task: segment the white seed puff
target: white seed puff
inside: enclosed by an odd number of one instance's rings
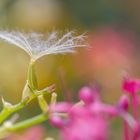
[[[54,54],[61,54],[70,52],[74,52],[73,48],[85,46],[83,42],[85,37],[84,34],[80,35],[74,35],[76,34],[72,31],[68,32],[63,35],[61,35],[57,32],[54,32],[48,33],[46,40],[43,34],[41,34],[33,32],[25,33],[26,32],[12,31],[0,31],[0,39],[1,39],[11,44],[15,45],[20,48],[27,52],[34,61],[45,55]]]

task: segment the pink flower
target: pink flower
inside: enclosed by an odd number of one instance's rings
[[[65,102],[61,102],[54,105],[51,105],[50,107],[50,111],[53,112],[62,112],[60,113],[65,112],[69,112],[70,108],[71,110],[72,104],[72,103]]]
[[[58,128],[62,128],[64,126],[64,122],[61,117],[57,116],[58,115],[53,115],[52,117],[51,115],[50,121],[53,126]]]
[[[133,133],[133,139],[137,140],[140,136],[140,130],[138,116],[138,101],[137,91],[139,91],[140,87],[140,80],[133,80],[126,78],[123,84],[123,90],[124,90],[130,93],[132,98],[131,102],[129,102],[129,97],[126,95],[122,95],[116,106],[107,104],[104,103],[100,100],[98,91],[89,87],[83,87],[79,92],[79,98],[84,102],[79,102],[75,104],[74,103],[62,102],[58,103],[53,106],[50,107],[50,121],[52,125],[60,129],[62,140],[107,140],[108,136],[108,123],[112,116],[115,117],[120,117],[123,119],[124,123],[124,136],[125,140],[129,140],[129,138],[131,135],[129,132],[129,127],[130,127]],[[128,107],[132,104],[133,115],[129,114],[128,111]]]
[[[93,113],[97,114],[101,114],[100,113],[105,115],[105,114],[110,116],[114,116],[118,115],[118,111],[117,108],[111,105],[108,105],[98,101],[96,102],[90,106],[90,109]]]
[[[84,101],[85,103],[84,105],[79,104],[74,105],[73,103],[73,107],[69,108],[69,112],[67,109],[70,104],[70,102],[68,106],[68,103],[63,104],[63,108],[67,108],[65,111],[66,111],[67,115],[68,116],[64,118],[64,117],[57,116],[57,112],[51,115],[51,116],[50,120],[52,125],[59,128],[61,131],[61,135],[63,140],[106,140],[107,138],[107,119],[105,114],[114,114],[114,111],[116,114],[116,110],[111,106],[108,106],[100,102],[97,97],[98,93],[98,92],[88,87],[84,87],[80,90],[79,95],[80,99]],[[61,103],[60,103],[55,106],[57,111],[61,110],[62,109],[58,109]]]
[[[127,77],[125,77],[123,83],[123,90],[129,93],[133,94],[139,91],[140,89],[140,80],[138,79],[130,79]]]
[[[83,102],[84,100],[85,106],[88,105],[89,105],[89,108],[92,112],[97,113],[102,113],[100,112],[105,113],[115,116],[114,115],[118,114],[117,113],[116,108],[110,105],[103,104],[99,99],[99,92],[98,92],[97,88],[83,87],[79,92],[79,97]]]
[[[137,93],[140,89],[140,80],[138,79],[129,79],[127,76],[124,80],[123,85],[123,90],[131,94],[132,96],[132,106],[133,114],[135,119],[138,120],[139,115],[138,110],[138,105],[139,103],[138,98],[138,94]]]
[[[118,105],[119,107],[120,108],[126,111],[128,110],[129,104],[130,103],[129,98],[127,95],[122,95],[120,98]]]
[[[75,107],[75,108],[71,110],[69,114],[69,118],[65,126],[61,129],[62,139],[65,140],[105,140],[107,137],[107,124],[104,117],[101,115],[96,115],[91,112],[87,107]]]
[[[97,89],[95,87],[94,89],[87,87],[83,87],[79,92],[79,98],[85,102],[85,104],[90,104],[94,102],[96,99],[97,101],[98,95],[99,94]]]

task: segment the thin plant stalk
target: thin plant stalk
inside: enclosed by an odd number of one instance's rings
[[[16,132],[20,130],[22,130],[37,124],[42,123],[42,122],[47,120],[48,119],[48,115],[47,114],[43,114],[43,113],[39,115],[34,117],[20,122],[14,124],[8,125],[10,126],[2,125],[0,128],[0,138],[4,137],[10,133],[11,132]]]
[[[124,119],[124,140],[130,140],[129,135],[129,128],[127,123]]]
[[[132,99],[132,106],[134,117],[137,121],[138,119],[138,106],[137,95],[134,91]]]

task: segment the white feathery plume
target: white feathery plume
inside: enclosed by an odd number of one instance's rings
[[[44,40],[44,38],[43,34],[39,34],[34,32],[26,33],[21,32],[17,31],[10,31],[12,32],[6,31],[0,31],[0,39],[4,40],[9,43],[15,45],[20,48],[27,52],[34,61],[45,55],[54,54],[61,54],[69,52],[74,52],[73,48],[85,46],[86,45],[82,44],[84,40],[84,34],[77,36],[75,35],[73,31],[67,33],[61,36],[56,32],[49,33],[46,40]]]

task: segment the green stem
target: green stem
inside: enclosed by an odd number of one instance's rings
[[[28,78],[29,86],[30,86],[32,90],[36,90],[38,87],[37,79],[35,71],[35,61],[34,60],[30,60],[30,62],[28,70],[28,75],[27,80]]]
[[[23,108],[30,102],[37,97],[41,95],[43,95],[48,93],[50,93],[46,91],[46,92],[35,91],[37,92],[35,93],[34,93],[32,97],[24,99],[24,100],[17,104],[12,106],[10,109],[3,108],[3,109],[0,113],[0,124],[7,118],[12,114],[17,111]]]
[[[8,116],[9,116],[11,112],[4,108],[1,112],[0,115],[0,123],[2,123],[7,117]]]
[[[48,120],[48,116],[45,115],[45,114],[41,114],[39,115],[34,117],[30,119],[28,119],[24,121],[18,123],[12,126],[10,129],[8,128],[9,131],[13,131],[20,130],[27,128],[40,123],[46,120],[47,118]]]
[[[23,91],[23,93],[21,101],[17,104],[16,105],[6,104],[6,102],[2,101],[4,102],[3,106],[4,106],[2,111],[0,113],[0,124],[3,123],[3,124],[0,128],[0,137],[9,133],[9,132],[13,132],[19,130],[24,129],[26,128],[42,122],[46,120],[49,117],[44,113],[43,113],[37,116],[21,122],[15,124],[7,125],[5,120],[12,114],[25,107],[28,103],[32,101],[34,99],[39,97],[37,96],[43,95],[49,93],[50,93],[50,89],[45,88],[45,89],[39,91],[38,89],[36,76],[34,68],[34,61],[31,60],[28,71],[28,78],[27,82]],[[47,105],[44,98],[42,105],[44,112],[47,112]]]
[[[34,117],[18,123],[14,124],[11,125],[6,127],[4,124],[1,128],[0,126],[0,138],[6,136],[8,133],[13,132],[14,132],[25,129],[32,126],[43,122],[44,120],[45,122],[48,118],[48,115],[44,114],[40,114],[40,115]]]
[[[22,102],[20,103],[15,105],[8,109],[9,108],[3,108],[3,109],[0,114],[0,124],[13,113],[19,110],[25,106],[24,102]]]

